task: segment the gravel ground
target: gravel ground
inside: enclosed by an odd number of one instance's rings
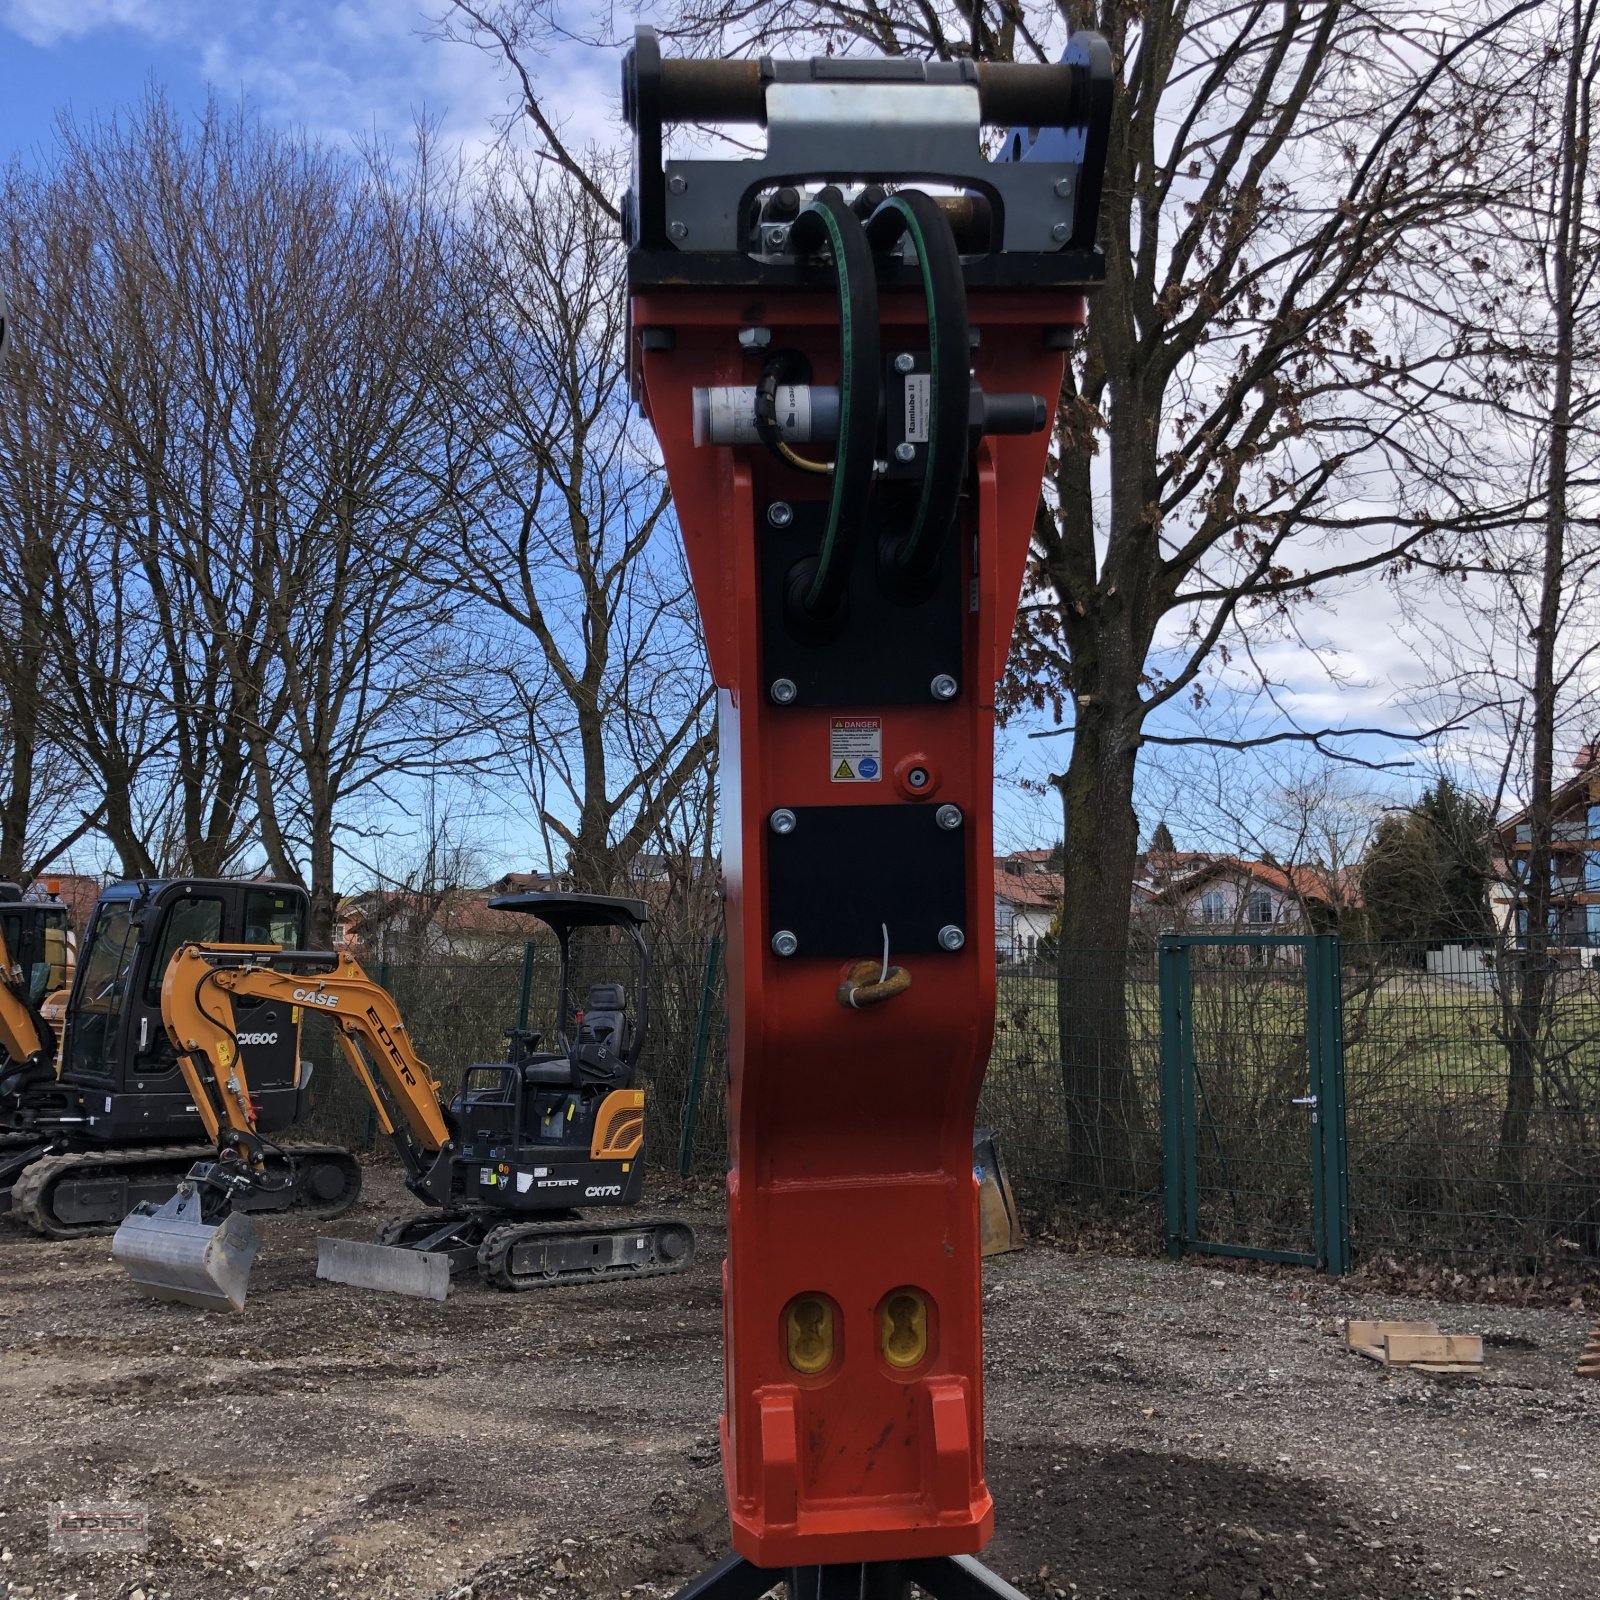
[[[466,1285],[441,1306],[316,1284],[314,1223],[269,1222],[246,1315],[230,1319],[147,1303],[127,1288],[102,1239],[54,1245],[0,1222],[0,1579],[15,1600],[301,1600],[332,1595],[501,1600],[666,1595],[726,1547],[715,1426],[720,1384],[719,1217],[691,1205],[701,1244],[693,1271],[675,1279],[513,1296]],[[1600,1475],[1593,1462],[1600,1387],[1571,1375],[1587,1326],[1577,1311],[1489,1309],[1359,1293],[1304,1275],[1255,1276],[1205,1265],[1080,1256],[1038,1245],[987,1265],[989,1474],[1000,1527],[985,1559],[1037,1600],[1485,1600],[1600,1596]],[[1348,1315],[1435,1318],[1449,1331],[1486,1334],[1490,1359],[1482,1377],[1434,1378],[1382,1370],[1340,1350],[1339,1321]],[[151,1510],[152,1542],[145,1556],[49,1556],[44,1516],[53,1501],[141,1502]],[[334,1229],[358,1237],[405,1199],[391,1173],[369,1171],[367,1200]]]

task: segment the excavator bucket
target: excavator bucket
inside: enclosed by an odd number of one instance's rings
[[[1014,1197],[1001,1157],[997,1137],[991,1130],[977,1129],[974,1138],[974,1172],[979,1184],[980,1200],[981,1254],[985,1257],[1023,1249],[1023,1237]]]
[[[391,1246],[339,1238],[319,1238],[317,1278],[358,1287],[443,1301],[448,1297],[451,1273],[448,1255],[401,1246]]]
[[[120,1225],[113,1241],[113,1257],[121,1263],[135,1287],[155,1299],[186,1304],[204,1309],[243,1311],[251,1268],[260,1242],[258,1230],[247,1215],[235,1211],[216,1224],[204,1222],[200,1192],[180,1193],[158,1207],[146,1202],[135,1208]]]

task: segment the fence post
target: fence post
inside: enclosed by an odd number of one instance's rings
[[[526,941],[524,947],[516,1025],[519,1031],[525,1031],[528,1023],[528,1015],[531,1002],[531,990],[535,956],[535,944],[531,941]]]
[[[709,1047],[710,1013],[714,998],[722,945],[721,936],[715,935],[708,941],[689,1078],[686,1090],[680,1135],[678,1170],[681,1179],[690,1175],[704,1066]]]
[[[1158,957],[1158,981],[1161,1015],[1161,1104],[1165,1251],[1174,1258],[1184,1254],[1183,1197],[1185,1179],[1182,1125],[1183,1074],[1183,1032],[1180,994],[1182,970],[1187,960],[1187,950],[1183,946],[1162,941]]]
[[[1335,933],[1316,936],[1319,996],[1317,1050],[1320,1077],[1315,1091],[1319,1098],[1322,1190],[1320,1209],[1324,1228],[1319,1250],[1329,1275],[1342,1275],[1350,1271],[1348,1171],[1342,1017],[1342,961],[1340,941]]]

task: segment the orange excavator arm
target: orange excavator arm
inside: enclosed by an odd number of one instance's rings
[[[161,999],[163,1024],[177,1054],[178,1065],[210,1138],[222,1148],[231,1147],[252,1166],[261,1163],[249,1083],[239,1051],[234,1007],[236,999],[266,999],[321,1013],[329,1019],[345,1060],[368,1095],[384,1133],[402,1137],[418,1157],[437,1152],[453,1138],[436,1078],[411,1045],[408,1030],[392,997],[348,955],[289,951],[275,946],[189,944],[177,951],[165,971]]]
[[[44,1024],[37,1011],[27,998],[21,971],[13,961],[3,933],[0,931],[0,1050],[16,1064],[50,1063],[54,1058],[56,1042],[53,1032]]]

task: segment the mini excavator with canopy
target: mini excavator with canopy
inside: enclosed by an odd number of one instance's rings
[[[641,1199],[645,1093],[634,1085],[648,1020],[649,952],[643,934],[648,912],[639,900],[537,891],[493,900],[490,909],[533,915],[554,933],[560,964],[553,1036],[513,1027],[506,1062],[469,1066],[460,1090],[447,1105],[436,1077],[417,1053],[394,1000],[348,954],[194,945],[177,952],[162,987],[162,1018],[181,1070],[217,1148],[217,1159],[197,1165],[178,1194],[164,1206],[141,1206],[124,1221],[112,1248],[136,1285],[154,1297],[216,1309],[242,1309],[259,1236],[235,1204],[273,1182],[264,1166],[271,1147],[258,1135],[251,1086],[240,1062],[235,1008],[242,1003],[286,1003],[321,1012],[401,1157],[407,1187],[430,1208],[386,1221],[371,1244],[337,1238],[320,1240],[318,1276],[355,1285],[444,1299],[452,1276],[473,1268],[492,1286],[511,1290],[681,1271],[693,1259],[693,1233],[675,1220],[591,1221],[575,1208],[634,1206]],[[574,934],[609,929],[633,956],[632,1016],[627,983],[590,982],[578,1007]]]

